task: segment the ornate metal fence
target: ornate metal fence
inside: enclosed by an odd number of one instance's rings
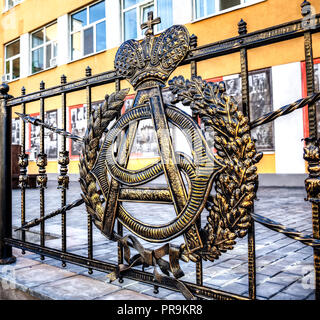
[[[108,272],[111,280],[126,278],[136,279],[154,285],[157,291],[158,286],[182,292],[187,299],[202,298],[225,299],[256,299],[255,221],[259,223],[314,248],[314,260],[316,299],[320,299],[320,236],[319,229],[320,169],[315,102],[320,98],[320,93],[315,93],[312,46],[312,33],[320,32],[320,15],[312,16],[305,8],[309,4],[305,1],[302,5],[303,19],[247,34],[246,24],[242,19],[238,26],[239,36],[197,48],[197,36],[190,36],[184,26],[173,26],[156,38],[153,34],[153,24],[160,22],[150,14],[148,22],[141,27],[147,28],[143,42],[127,41],[119,49],[115,58],[115,69],[95,76],[87,67],[86,78],[68,83],[66,77],[62,75],[60,85],[47,89],[42,81],[38,92],[26,94],[24,87],[21,96],[15,98],[9,95],[9,87],[4,83],[0,88],[0,162],[0,263],[13,263],[12,246],[60,260],[64,264],[68,262],[88,268]],[[304,158],[308,163],[309,176],[306,182],[307,198],[312,204],[313,236],[308,236],[254,213],[253,204],[258,186],[258,177],[255,165],[263,157],[256,150],[254,141],[250,138],[250,130],[273,120],[308,105],[310,138],[306,139]],[[248,50],[304,36],[308,97],[295,102],[252,121],[249,117]],[[233,248],[236,238],[248,236],[248,296],[242,296],[209,287],[203,285],[202,260],[214,261],[222,253]],[[197,74],[197,62],[240,51],[242,90],[242,110],[227,94],[223,83],[216,84],[204,82]],[[12,237],[11,144],[11,107],[21,106],[22,150],[19,156],[21,199],[21,241]],[[37,182],[40,194],[40,217],[32,221],[26,221],[26,192],[28,173],[28,156],[26,152],[26,122],[40,127],[40,150],[36,162],[38,169]],[[159,147],[160,161],[140,170],[127,170],[128,159],[139,121],[144,119],[152,119]],[[45,190],[47,183],[44,128],[61,135],[61,149],[59,155],[60,174],[58,178],[58,186],[61,190],[60,208],[49,214],[45,214]],[[88,220],[88,255],[83,256],[68,252],[67,243],[66,212],[84,203],[86,207]],[[125,201],[172,203],[178,216],[169,223],[158,225],[148,225],[134,218],[121,204]],[[67,94],[86,90],[88,127],[84,138],[69,133],[66,128]],[[68,138],[83,144],[80,160],[80,181],[82,197],[69,204],[65,201],[69,182],[68,174],[69,154],[65,145]],[[109,239],[118,242],[118,264],[101,261],[94,258],[92,229],[94,225]],[[45,221],[57,215],[61,215],[61,251],[47,247],[45,241]],[[45,109],[46,99],[61,96],[62,121],[58,129],[45,123]],[[173,124],[183,131],[193,151],[193,159],[182,153],[176,153],[171,142],[169,124]],[[161,90],[173,70],[180,65],[190,64],[192,79],[187,81],[182,77],[176,77],[169,81],[169,88],[175,97],[171,104],[164,104]],[[115,93],[106,97],[103,105],[93,110],[91,93],[93,88],[114,82]],[[121,90],[119,81],[126,78],[137,91],[133,107],[120,116],[119,112],[128,90]],[[197,123],[199,118],[215,131],[215,143],[216,155],[212,153]],[[196,273],[195,283],[179,280],[184,273],[178,261],[195,263]],[[26,241],[25,231],[40,224],[40,245]],[[123,227],[139,237],[153,243],[166,243],[160,247],[146,250],[134,235],[123,236]],[[168,188],[140,186],[162,174],[166,176]],[[36,119],[26,114],[26,105],[33,102],[40,102],[40,118]],[[191,107],[192,116],[187,115],[175,106],[178,101]],[[200,215],[205,207],[209,212],[207,225],[201,226]],[[178,246],[168,242],[180,235],[184,236],[184,243]],[[153,274],[143,269],[147,266],[153,266]],[[214,182],[216,195],[209,194]],[[130,248],[139,252],[131,257]],[[187,178],[185,187],[181,172]],[[111,121],[116,119],[115,123],[110,127]]]

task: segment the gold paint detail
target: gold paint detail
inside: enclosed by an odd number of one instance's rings
[[[222,82],[218,84],[205,82],[199,77],[194,77],[190,80],[186,80],[181,76],[169,80],[170,90],[175,96],[173,103],[181,102],[191,108],[194,114],[199,116],[205,124],[212,127],[215,131],[214,146],[217,151],[217,159],[226,167],[215,176],[215,184],[216,195],[207,201],[206,206],[209,211],[208,222],[202,230],[202,235],[205,246],[198,253],[203,259],[213,261],[219,257],[224,251],[233,249],[237,237],[241,238],[246,235],[251,224],[251,213],[258,186],[258,178],[256,165],[264,154],[257,153],[254,142],[250,136],[249,120],[239,110],[234,100],[225,93],[225,84]]]

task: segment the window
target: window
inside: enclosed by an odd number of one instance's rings
[[[54,23],[35,32],[31,34],[31,73],[33,74],[49,68],[56,66],[57,46],[57,23]]]
[[[20,40],[17,40],[5,46],[5,81],[9,81],[20,78]]]
[[[141,30],[141,24],[147,21],[148,12],[153,11],[154,13],[154,17],[161,17],[161,23],[155,26],[156,33],[169,27],[173,24],[172,5],[172,0],[156,0],[152,1],[148,0],[122,0],[122,5],[123,37],[124,41],[131,39],[142,38],[144,31]]]
[[[255,2],[259,2],[261,0],[193,0],[194,11],[194,15],[195,19],[197,19],[209,16],[223,11],[228,9],[246,4],[255,3]]]
[[[105,8],[105,1],[101,1],[85,8],[71,15],[71,60],[74,60],[90,54],[99,52],[106,49],[106,31]]]
[[[6,0],[6,10],[8,10],[12,8],[21,2],[23,1],[21,0]]]

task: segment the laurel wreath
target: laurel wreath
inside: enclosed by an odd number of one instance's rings
[[[196,252],[205,260],[215,261],[222,253],[232,249],[236,243],[235,239],[246,235],[252,219],[250,214],[253,208],[253,204],[258,186],[258,179],[256,163],[260,161],[263,155],[256,150],[254,141],[250,137],[249,121],[238,108],[236,102],[226,94],[225,85],[222,81],[218,84],[205,82],[199,77],[194,77],[190,80],[185,80],[181,75],[169,81],[169,88],[174,96],[172,103],[181,102],[192,109],[193,113],[199,116],[203,122],[214,130],[214,146],[217,152],[216,157],[225,165],[225,169],[218,174],[215,179],[215,187],[216,195],[206,204],[209,214],[207,218],[208,222],[200,232],[205,247]]]
[[[116,118],[119,114],[129,89],[124,89],[106,96],[103,104],[95,109],[90,116],[87,129],[83,139],[84,140],[79,161],[80,181],[81,190],[83,191],[82,197],[86,206],[87,212],[92,216],[94,224],[101,230],[101,224],[104,212],[103,201],[100,197],[100,194],[97,188],[96,180],[91,171],[93,168],[99,151],[101,146],[100,141],[104,132],[106,131],[110,122]]]

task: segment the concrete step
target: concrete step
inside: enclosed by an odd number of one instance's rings
[[[18,258],[14,264],[0,266],[0,300],[34,300],[38,299],[51,300],[151,300],[158,300],[157,298],[147,294],[140,293],[131,289],[135,286],[133,281],[120,285],[118,280],[111,284],[107,281],[106,274],[99,272],[95,272],[91,275],[86,274],[86,269],[78,266],[70,265],[64,268],[58,266],[59,261],[51,259],[46,259],[42,262],[37,255],[28,252],[24,255],[21,254],[21,250],[13,249],[13,254]],[[137,283],[138,287],[141,284]]]

